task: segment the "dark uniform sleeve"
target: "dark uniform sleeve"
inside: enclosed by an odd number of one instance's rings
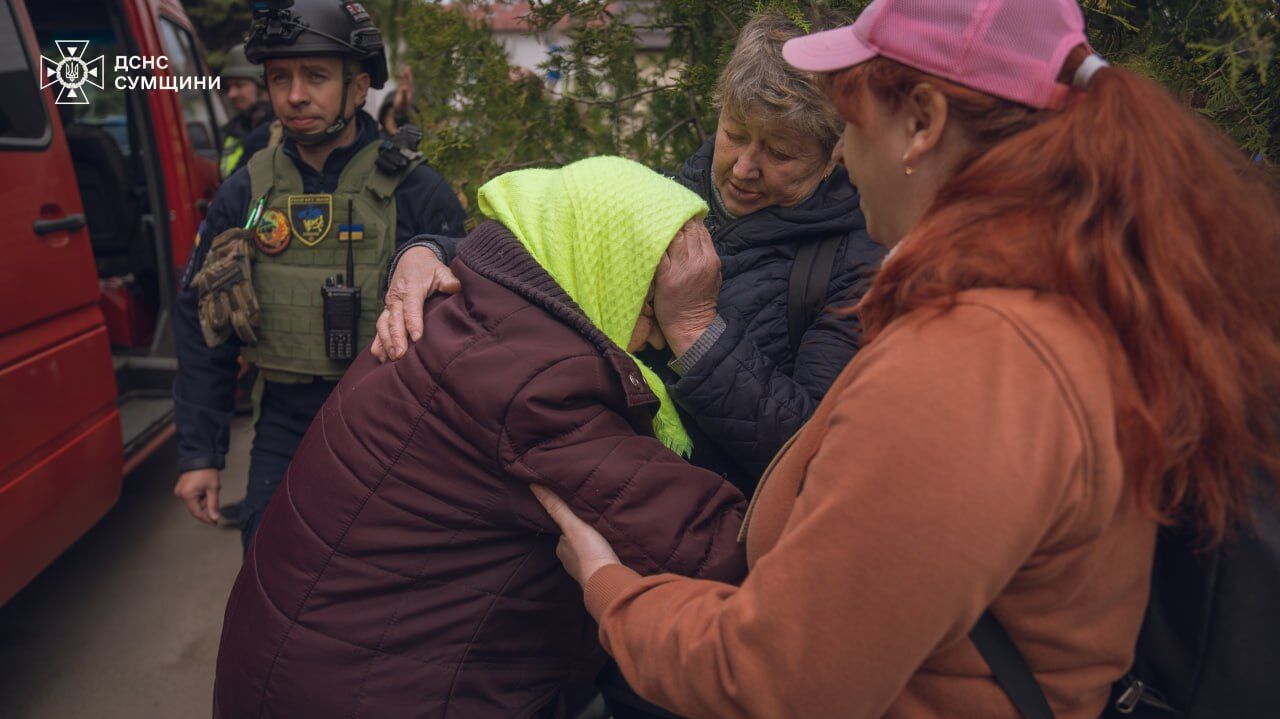
[[[431,238],[433,244],[441,250],[445,264],[450,264],[457,256],[459,245],[466,235],[458,237],[441,237],[437,236]]]
[[[229,426],[234,410],[234,399],[240,344],[234,335],[225,343],[215,348],[207,348],[199,323],[197,294],[190,284],[192,278],[202,265],[213,239],[226,230],[243,224],[249,203],[250,184],[247,170],[241,169],[228,178],[219,189],[201,230],[199,243],[193,251],[181,281],[173,315],[176,354],[179,365],[173,388],[178,446],[178,468],[180,472],[206,468],[222,469],[229,442]]]
[[[808,420],[837,376],[860,348],[860,328],[850,311],[870,284],[883,252],[862,231],[849,236],[839,269],[830,282],[825,306],[802,336],[793,371],[789,375],[760,351],[747,333],[745,320],[732,308],[721,313],[725,323],[720,336],[671,389],[675,401],[693,417],[700,427],[753,477],[759,477],[778,450]]]
[[[467,216],[449,184],[438,172],[428,166],[420,165],[398,187],[395,194],[397,205],[396,249],[400,248],[419,235],[435,235],[447,237],[459,237],[465,234],[464,226]]]

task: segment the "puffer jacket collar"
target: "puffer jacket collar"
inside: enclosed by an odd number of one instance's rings
[[[658,404],[658,399],[649,388],[631,356],[607,337],[585,314],[576,303],[534,259],[506,227],[495,221],[488,221],[477,227],[460,246],[458,259],[478,274],[517,293],[531,303],[547,311],[591,341],[619,374],[629,407]]]
[[[808,199],[793,207],[771,206],[746,216],[731,220],[713,209],[708,216],[707,225],[717,243],[731,254],[745,249],[787,242],[793,243],[848,233],[860,229],[857,191],[851,186],[846,169],[839,165]],[[713,208],[712,162],[714,135],[685,163],[679,175],[679,181],[706,199]]]

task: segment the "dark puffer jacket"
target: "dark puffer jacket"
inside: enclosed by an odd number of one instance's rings
[[[227,605],[215,690],[216,717],[568,717],[581,708],[605,659],[577,586],[554,555],[559,532],[528,490],[530,482],[550,486],[609,539],[625,563],[643,573],[672,572],[727,581],[739,581],[746,569],[736,537],[744,505],[741,494],[719,476],[684,462],[652,437],[655,399],[633,361],[588,321],[570,299],[501,225],[487,222],[470,235],[453,267],[464,287],[457,296],[435,296],[427,306],[425,337],[399,362],[380,364],[366,351],[343,378],[308,432],[258,531]]]
[[[834,380],[860,347],[856,318],[831,312],[852,307],[869,285],[886,251],[868,236],[856,193],[844,168],[839,166],[809,199],[794,207],[773,206],[732,221],[718,213],[712,195],[711,163],[714,141],[709,141],[685,165],[678,179],[703,197],[713,209],[706,221],[722,263],[723,282],[717,306],[728,327],[713,346],[671,387],[674,399],[737,467],[695,457],[695,462],[724,472],[748,494],[776,452],[812,414]],[[804,333],[797,353],[791,350],[788,331],[788,291],[790,274],[799,245],[834,236],[842,237],[827,290],[825,305]]]

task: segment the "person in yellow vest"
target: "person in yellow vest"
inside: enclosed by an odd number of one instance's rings
[[[246,56],[243,44],[237,44],[229,50],[220,74],[223,79],[228,103],[236,113],[224,128],[224,139],[220,167],[224,179],[241,167],[258,151],[278,143],[280,133],[275,130],[273,139],[273,126],[280,127],[275,122],[275,114],[266,91],[261,67],[250,62]]]
[[[327,0],[264,3],[255,9],[245,49],[249,62],[262,65],[266,89],[286,138],[278,146],[258,152],[219,187],[182,281],[173,321],[179,368],[174,387],[180,477],[174,491],[197,520],[217,524],[221,471],[227,449],[239,355],[258,367],[260,379],[255,387],[256,418],[247,489],[239,517],[245,549],[307,427],[354,356],[376,336],[375,323],[384,306],[383,275],[398,250],[419,234],[454,236],[464,232],[465,214],[449,184],[415,151],[422,134],[410,126],[388,140],[381,139],[376,121],[362,109],[370,89],[383,87],[389,70],[380,33],[360,3]],[[420,273],[421,248],[400,258],[396,273]]]

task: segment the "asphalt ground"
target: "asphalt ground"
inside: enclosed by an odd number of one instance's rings
[[[58,560],[0,610],[0,716],[9,719],[117,718],[124,719],[207,717],[211,715],[214,669],[225,603],[241,562],[239,530],[209,527],[194,520],[171,492],[176,478],[175,442],[171,440],[126,479],[119,503]],[[248,416],[234,419],[226,470],[222,474],[222,502],[242,498],[252,431]]]

